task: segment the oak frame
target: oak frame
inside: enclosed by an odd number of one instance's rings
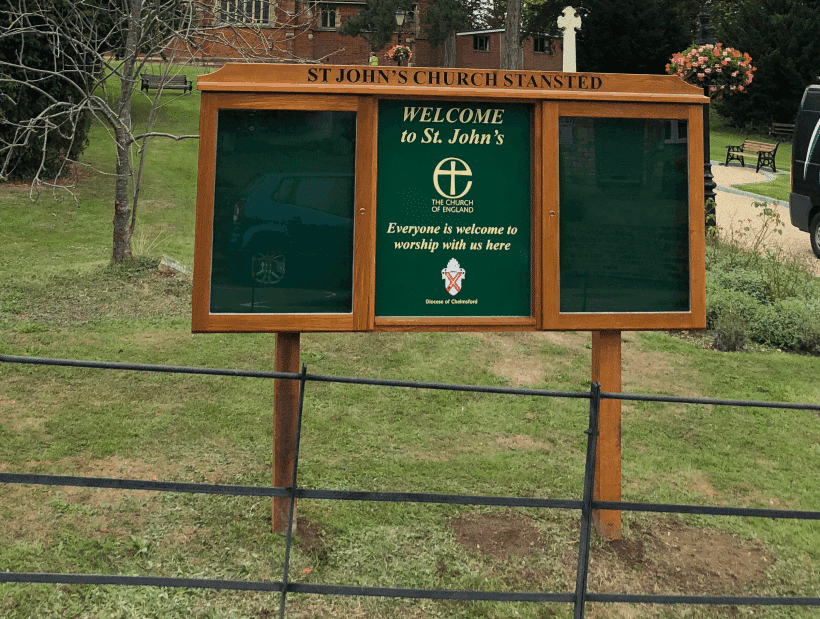
[[[544,225],[543,248],[549,248],[544,251],[544,290],[549,291],[544,300],[543,330],[640,330],[705,329],[705,219],[701,205],[704,204],[704,184],[698,180],[703,174],[703,142],[691,136],[703,136],[703,116],[700,107],[665,103],[621,102],[618,107],[598,102],[549,102],[544,105],[544,126],[553,129],[544,131],[544,181],[545,211],[550,214]],[[689,237],[689,275],[690,307],[688,312],[652,312],[562,313],[559,308],[560,273],[559,236],[560,217],[558,149],[558,118],[562,116],[601,118],[644,118],[688,121]],[[549,193],[545,187],[551,185],[559,189]]]
[[[702,106],[708,102],[702,91],[670,76],[604,75],[615,87],[605,92],[545,91],[504,88],[411,87],[380,84],[308,84],[306,77],[309,68],[289,65],[227,65],[221,71],[199,78],[198,88],[202,93],[192,316],[192,332],[432,331],[636,330],[705,328],[705,258],[702,169]],[[374,317],[378,107],[380,99],[517,102],[531,104],[531,315],[527,317]],[[352,312],[348,314],[211,314],[209,309],[211,276],[217,116],[219,109],[268,109],[348,111],[356,112],[356,141]],[[557,289],[559,285],[558,117],[571,116],[681,119],[689,121],[689,259],[690,309],[686,312],[559,313]],[[459,74],[489,74],[485,71],[459,70]],[[342,71],[351,67],[325,67],[321,70]]]
[[[365,283],[371,275],[366,267],[371,261],[367,254],[372,251],[373,240],[368,232],[372,227],[368,221],[375,213],[369,205],[374,203],[374,170],[371,164],[374,154],[366,151],[374,146],[368,135],[367,119],[372,115],[372,98],[323,95],[315,96],[293,95],[255,95],[243,93],[216,93],[211,96],[203,97],[200,116],[200,136],[209,136],[200,140],[192,309],[192,332],[273,332],[344,331],[365,330],[370,303],[367,297]],[[264,109],[338,111],[351,111],[357,114],[356,174],[355,192],[353,300],[352,312],[348,314],[255,314],[211,313],[209,309],[210,295],[216,156],[217,115],[220,109]]]

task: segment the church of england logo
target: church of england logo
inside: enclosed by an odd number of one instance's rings
[[[442,278],[445,283],[445,287],[447,291],[451,296],[455,296],[461,291],[462,283],[465,278],[465,269],[461,268],[457,260],[453,258],[449,260],[446,268],[442,270]]]
[[[469,192],[472,186],[472,180],[467,180],[472,178],[472,171],[468,164],[462,160],[454,157],[448,157],[438,163],[433,174],[433,178],[434,186],[438,194],[445,198],[454,199],[460,198]],[[445,182],[443,187],[440,181],[442,176],[449,177],[449,183]],[[457,181],[462,176],[464,180]]]

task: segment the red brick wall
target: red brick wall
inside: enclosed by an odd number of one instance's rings
[[[251,51],[245,56],[251,61],[294,61],[315,60],[330,64],[353,65],[369,65],[370,46],[363,38],[342,36],[334,29],[322,29],[320,8],[296,17],[296,23],[291,23],[288,28],[260,28],[256,30],[228,28],[212,31],[231,43],[219,43],[214,36],[200,42],[194,50],[178,45],[177,54],[194,57],[203,61],[241,60],[244,55],[234,50],[234,43],[245,42]],[[490,43],[488,51],[473,51],[473,35],[457,36],[456,66],[460,68],[500,69],[500,50],[503,32],[489,32]],[[443,64],[443,45],[435,49],[428,44],[418,19],[414,22],[405,24],[401,41],[410,47],[412,52],[411,65],[437,67]],[[524,42],[524,70],[562,71],[561,45],[559,40],[552,39],[554,54],[534,53],[533,39],[528,38]],[[358,5],[335,5],[337,27],[360,10]],[[377,53],[380,65],[393,65],[384,56],[385,51],[398,42],[395,35],[392,41]],[[421,2],[420,14],[424,10],[426,2]],[[287,19],[283,14],[277,16]]]
[[[552,54],[540,53],[534,52],[534,42],[531,37],[524,40],[523,45],[523,66],[525,70],[550,71],[554,71],[559,72],[563,70],[563,65],[562,42],[557,39],[551,39]]]
[[[473,35],[462,35],[457,37],[457,44],[456,55],[458,67],[486,69],[499,69],[501,65],[500,61],[503,33],[497,32],[490,32],[483,36],[489,36],[489,51],[474,51],[473,46]],[[534,50],[533,38],[526,38],[523,43],[523,70],[550,71],[561,71],[563,62],[562,55],[562,46],[560,41],[552,39],[553,54],[537,53]]]
[[[496,69],[500,68],[500,51],[501,33],[496,32],[483,35],[489,37],[489,42],[488,51],[474,51],[473,46],[474,39],[473,35],[464,35],[456,37],[456,66],[459,67],[483,69]]]

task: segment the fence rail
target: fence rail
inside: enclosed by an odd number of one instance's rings
[[[592,493],[594,481],[599,406],[602,399],[609,399],[820,411],[820,405],[602,392],[597,382],[592,384],[589,392],[576,392],[377,379],[308,374],[305,366],[300,373],[266,372],[246,370],[140,364],[0,355],[0,362],[6,363],[132,371],[298,380],[300,384],[295,464],[291,487],[269,487],[187,483],[108,478],[9,473],[0,473],[0,483],[65,486],[234,496],[285,497],[291,500],[281,581],[264,581],[84,574],[0,572],[0,582],[164,587],[271,592],[280,592],[280,618],[285,618],[287,593],[350,596],[369,596],[418,599],[573,604],[575,619],[584,618],[586,602],[609,603],[786,606],[820,606],[820,597],[705,596],[701,595],[609,594],[587,592],[592,512],[599,509],[610,510],[807,520],[820,520],[820,511],[812,511],[605,501],[593,500]],[[311,381],[409,388],[561,398],[589,399],[590,406],[583,494],[581,499],[563,499],[399,492],[345,491],[301,488],[297,485],[302,414],[306,383]],[[575,592],[521,592],[397,588],[304,583],[289,580],[290,553],[292,545],[294,505],[297,499],[495,506],[579,510],[581,515]]]

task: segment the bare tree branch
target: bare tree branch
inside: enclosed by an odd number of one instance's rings
[[[165,88],[161,86],[153,94],[146,123],[135,132],[131,111],[140,73],[160,74],[162,83],[189,63],[214,57],[308,62],[293,55],[288,42],[311,26],[311,3],[293,4],[304,8],[288,13],[272,0],[47,0],[0,0],[0,49],[11,50],[0,54],[0,141],[0,181],[13,172],[18,151],[34,147],[43,148],[40,163],[32,181],[32,193],[42,187],[71,192],[73,182],[62,178],[74,160],[67,151],[56,169],[48,167],[46,152],[57,137],[75,146],[75,138],[89,117],[104,128],[116,147],[114,210],[113,261],[129,258],[145,163],[153,137],[178,141],[198,138],[194,135],[178,135],[155,128]],[[3,110],[15,105],[19,92],[26,92],[44,104],[31,118],[12,120],[4,117]],[[30,51],[48,49],[47,62],[32,62]]]

